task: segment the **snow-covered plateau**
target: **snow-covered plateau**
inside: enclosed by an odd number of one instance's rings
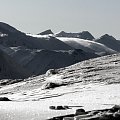
[[[1,112],[0,113],[3,119],[4,120],[43,120],[60,115],[64,115],[69,113],[74,113],[76,109],[80,108],[84,108],[86,110],[93,110],[98,109],[109,108],[116,104],[120,104],[120,94],[119,96],[120,90],[120,54],[113,54],[115,55],[111,55],[97,58],[84,61],[73,65],[68,67],[62,68],[55,70],[53,75],[53,70],[49,70],[46,74],[35,77],[28,78],[21,82],[5,86],[0,88],[0,97],[8,97],[8,98],[13,101],[4,102],[0,101],[0,108]],[[72,109],[64,110],[51,110],[50,111],[49,106],[58,106],[60,105],[64,105],[71,106]],[[53,86],[49,83],[54,83],[54,86]]]

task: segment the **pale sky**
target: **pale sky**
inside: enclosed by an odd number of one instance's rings
[[[3,22],[7,23],[13,26],[21,31],[28,33],[34,33],[36,34],[48,29],[52,29],[53,32],[58,32],[63,30],[67,32],[80,32],[86,30],[92,33],[95,37],[99,37],[102,35],[107,33],[114,36],[115,38],[120,39],[120,0],[0,0],[0,21]]]

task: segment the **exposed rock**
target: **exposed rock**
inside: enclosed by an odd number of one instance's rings
[[[73,114],[62,116],[55,117],[51,119],[48,120],[120,120],[120,107],[119,109],[120,106],[117,105],[113,107],[114,108],[108,109],[99,110],[87,111],[86,113],[84,109],[77,109],[75,114]],[[110,111],[113,110],[112,112]],[[116,111],[118,112],[115,112]]]
[[[51,106],[48,108],[55,110],[65,110],[70,109],[69,106]]]
[[[79,38],[89,40],[93,40],[94,38],[92,34],[87,31],[84,31],[79,34],[80,35]]]
[[[61,85],[57,83],[49,82],[50,83],[46,83],[44,87],[44,89],[48,89],[55,88],[61,86]]]
[[[120,110],[120,106],[118,105],[116,105],[110,109],[112,112],[118,112],[116,111]]]
[[[69,33],[62,31],[59,33],[55,35],[58,37],[64,37],[77,38],[88,40],[93,40],[94,38],[91,33],[90,33],[87,31],[85,31],[77,33]]]
[[[101,43],[114,50],[118,52],[120,52],[120,46],[119,48],[120,44],[120,41],[115,39],[114,37],[107,34],[104,35],[94,41]]]
[[[112,115],[117,119],[120,120],[120,112],[116,112]]]
[[[0,101],[12,101],[6,97],[0,97]]]
[[[55,110],[56,107],[54,106],[49,106],[49,109],[51,109]]]
[[[37,35],[44,35],[55,34],[50,30],[52,29],[48,29],[48,30],[42,32]]]
[[[0,23],[0,32],[4,34],[15,33],[19,33],[21,31],[19,31],[13,27],[5,23],[1,22]]]
[[[26,78],[32,74],[30,73],[15,61],[1,49],[1,44],[0,46],[0,79],[21,79]],[[17,83],[17,80],[16,81]]]
[[[74,120],[74,117],[66,117],[64,118],[62,119],[64,120]]]
[[[66,109],[62,106],[57,106],[56,109],[59,110],[64,110]]]
[[[75,115],[80,115],[85,114],[85,110],[83,109],[77,109]]]
[[[56,69],[50,69],[46,72],[46,76],[54,75],[58,73],[58,70]]]

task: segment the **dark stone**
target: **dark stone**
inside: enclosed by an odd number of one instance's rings
[[[62,106],[57,106],[56,109],[59,110],[63,110],[66,109]]]
[[[120,106],[118,105],[116,105],[109,110],[112,112],[118,112],[116,111],[120,110]]]
[[[46,76],[53,75],[54,75],[58,73],[57,69],[50,69],[46,72]]]
[[[45,85],[45,89],[55,88],[61,86],[59,84],[50,82]]]
[[[0,101],[12,101],[6,97],[0,97]]]
[[[69,106],[64,106],[65,109],[70,109]]]
[[[56,107],[54,106],[49,106],[50,109],[54,109],[54,111]]]
[[[99,113],[99,111],[98,110],[94,110],[88,113],[91,115],[95,115]]]
[[[37,35],[43,35],[54,34],[51,29],[49,29],[47,30],[42,32]]]
[[[101,114],[101,115],[99,119],[100,120],[114,120],[114,117],[112,113],[105,113]]]
[[[85,114],[85,110],[83,109],[77,109],[75,115],[80,115]]]
[[[116,112],[112,115],[116,118],[114,119],[119,119],[120,120],[120,113],[118,112]]]

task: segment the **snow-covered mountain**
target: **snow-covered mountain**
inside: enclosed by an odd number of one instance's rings
[[[99,55],[104,55],[116,53],[116,51],[111,49],[111,48],[108,47],[100,43],[94,41],[81,39],[77,38],[73,38],[61,37],[57,37],[58,39],[64,42],[70,46],[76,49],[81,49],[87,52],[95,53]]]
[[[93,40],[94,38],[91,33],[90,33],[87,31],[80,32],[78,33],[69,33],[62,31],[61,32],[56,34],[56,37],[63,37],[74,38],[78,38],[88,40]]]
[[[95,41],[105,45],[110,48],[116,51],[120,52],[120,41],[115,39],[114,37],[107,34],[104,35],[97,39],[95,39]]]
[[[50,30],[43,32],[39,35],[26,34],[21,32],[7,24],[4,23],[0,23],[0,30],[1,35],[0,39],[0,43],[2,46],[3,51],[12,59],[24,69],[29,70],[27,71],[31,74],[28,75],[37,75],[45,73],[48,69],[54,68],[58,68],[63,67],[88,59],[97,57],[99,56],[94,53],[89,53],[88,51],[86,52],[83,50],[77,50],[64,42],[51,35],[52,31]]]
[[[71,33],[61,32],[58,34],[53,34],[52,30],[47,30],[39,34],[35,35],[30,34],[26,34],[5,23],[0,22],[0,43],[2,51],[9,57],[17,64],[23,68],[20,69],[27,70],[28,72],[26,76],[37,75],[45,73],[46,71],[50,69],[54,69],[68,66],[78,62],[97,57],[104,55],[116,53],[116,51],[102,44],[92,40],[95,38],[87,31],[85,31],[78,33]]]
[[[8,47],[14,47],[23,46],[29,49],[41,49],[56,50],[70,50],[74,48],[72,48],[63,42],[59,40],[54,37],[51,36],[51,37],[38,38],[26,35],[26,34],[19,31],[9,25],[4,23],[0,23],[0,31],[1,35],[0,36],[4,36],[5,37],[0,37],[0,44],[1,44]]]

